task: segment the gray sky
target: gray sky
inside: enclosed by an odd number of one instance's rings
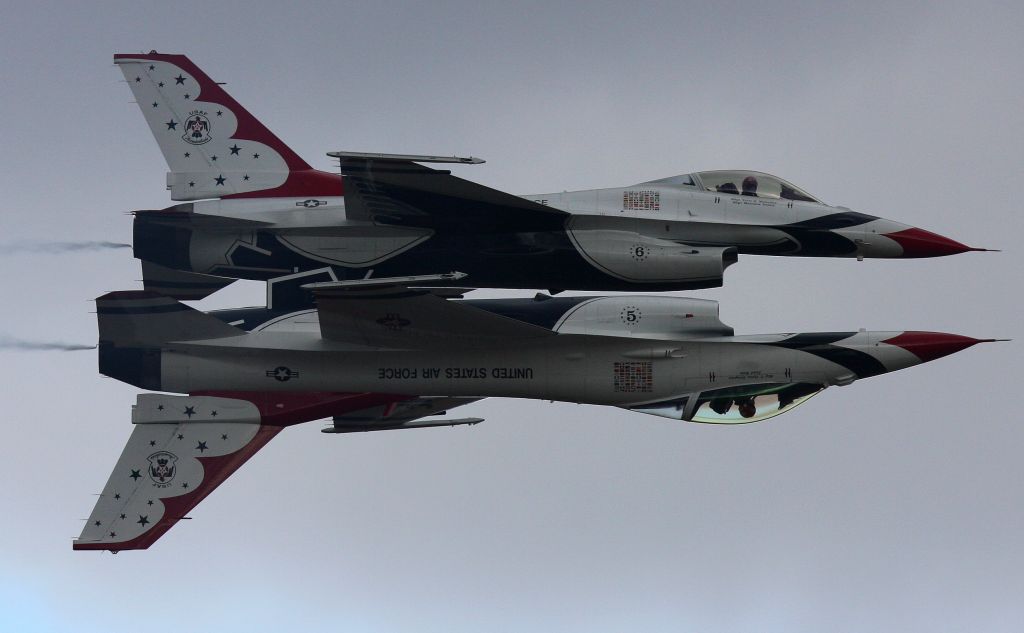
[[[220,630],[484,631],[1019,631],[1024,617],[1024,511],[1019,342],[980,347],[909,370],[830,390],[791,414],[760,424],[728,429],[671,422],[615,409],[507,400],[486,401],[462,410],[488,419],[477,427],[324,437],[316,422],[285,431],[150,550],[113,556],[70,550],[127,437],[136,389],[97,375],[95,353],[0,350],[6,434],[0,454],[0,500],[6,509],[0,561],[0,628],[23,631]],[[722,318],[741,333],[849,329],[917,329],[1020,339],[1024,69],[1024,6],[1020,2],[916,3],[599,3],[434,2],[430,3],[181,3],[3,3],[0,24],[1,185],[6,205],[0,259],[6,266],[0,343],[17,339],[91,344],[96,338],[92,298],[108,290],[138,288],[139,267],[127,248],[56,254],[22,246],[47,240],[131,241],[130,209],[166,207],[165,164],[111,58],[114,52],[185,52],[314,166],[330,168],[330,150],[478,154],[489,162],[456,173],[517,194],[620,185],[701,169],[744,168],[776,173],[828,201],[1006,252],[914,261],[833,261],[746,257],[726,274],[727,288],[692,294],[722,301]],[[238,284],[201,304],[208,308],[260,303],[260,286]]]

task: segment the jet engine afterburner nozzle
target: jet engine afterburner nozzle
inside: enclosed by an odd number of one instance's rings
[[[190,259],[190,245],[192,238],[192,230],[187,221],[179,215],[168,213],[164,214],[136,212],[133,226],[133,253],[136,258],[174,269],[188,271],[192,269]]]

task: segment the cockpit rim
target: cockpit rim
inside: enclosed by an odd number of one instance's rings
[[[736,188],[735,192],[723,192],[727,195],[750,195],[739,192],[739,183],[748,176],[752,176],[760,182],[778,183],[780,191],[780,195],[757,193],[755,197],[766,199],[779,199],[823,205],[828,206],[825,202],[789,181],[769,173],[756,170],[732,169],[716,169],[699,171],[679,174],[663,178],[638,183],[632,187],[647,186],[671,186],[692,188],[705,193],[724,193],[710,185],[706,184],[702,175],[732,175]],[[790,197],[784,195],[787,190],[792,193]]]

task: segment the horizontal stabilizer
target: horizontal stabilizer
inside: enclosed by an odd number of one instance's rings
[[[96,299],[100,343],[113,343],[119,346],[158,346],[167,342],[198,340],[245,335],[245,331],[226,324],[215,317],[194,309],[169,297],[147,291],[119,291],[106,294]]]
[[[197,213],[193,211],[194,203],[182,203],[166,209],[152,210],[138,210],[131,212],[135,217],[152,224],[162,224],[179,228],[220,229],[256,229],[272,225],[272,222],[254,219]]]
[[[200,300],[236,281],[236,279],[183,271],[170,268],[141,259],[144,287],[146,291],[161,294],[179,300]]]
[[[177,396],[158,394],[141,394],[133,408],[134,429],[80,536],[73,544],[75,550],[118,550],[147,548],[199,503],[280,431],[282,427],[261,425],[258,408],[250,402],[228,398]]]

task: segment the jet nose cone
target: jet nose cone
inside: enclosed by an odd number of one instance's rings
[[[916,356],[923,362],[929,361],[958,352],[981,342],[991,342],[996,339],[977,339],[970,337],[952,334],[934,332],[914,331],[907,331],[881,342],[900,347],[910,352]]]
[[[971,251],[980,251],[985,249],[973,248],[935,233],[918,228],[910,228],[882,235],[898,243],[903,251],[902,257],[909,258],[940,257]]]

